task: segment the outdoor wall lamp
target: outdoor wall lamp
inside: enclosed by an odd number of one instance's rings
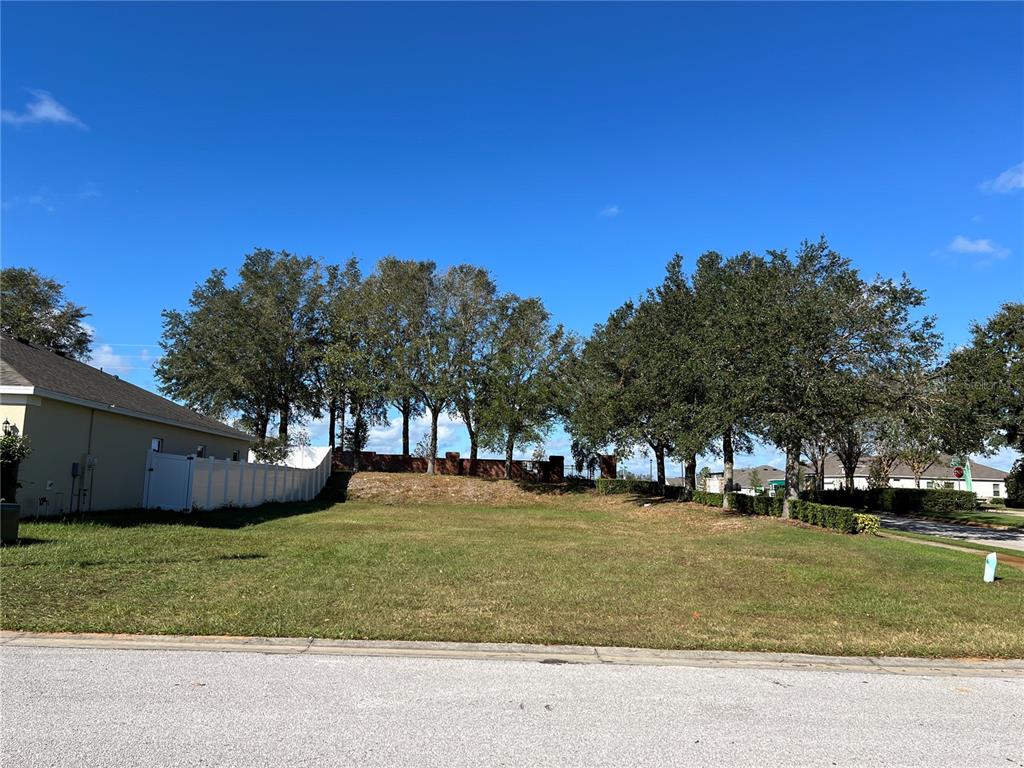
[[[11,435],[11,424],[8,419],[4,419],[2,425],[3,435]]]

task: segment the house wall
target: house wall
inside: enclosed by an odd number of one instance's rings
[[[982,479],[972,479],[972,490],[979,499],[991,499],[995,497],[1006,498],[1006,486],[1004,480]],[[965,481],[952,478],[932,478],[922,477],[920,487],[923,489],[928,488],[928,481],[934,482],[934,488],[943,488],[947,482],[952,483],[952,490],[967,490]],[[913,488],[917,487],[912,477],[891,477],[889,486],[895,488]],[[824,483],[825,489],[835,489],[845,486],[845,477],[826,477]],[[854,476],[854,486],[859,489],[868,489],[868,478],[864,476]]]
[[[32,453],[20,466],[18,499],[24,516],[137,508],[142,507],[147,457],[152,438],[162,438],[164,453],[192,454],[200,444],[207,445],[207,456],[230,458],[236,449],[243,460],[247,456],[248,444],[246,440],[229,438],[49,399],[42,398],[39,404],[24,408],[22,432],[30,438]],[[73,462],[80,462],[82,476],[73,480],[71,473]],[[95,467],[90,471],[85,464],[87,455],[95,458]]]

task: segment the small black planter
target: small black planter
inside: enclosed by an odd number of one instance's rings
[[[17,481],[20,461],[0,463],[0,496],[4,502],[11,503],[16,503],[16,498],[18,485]]]
[[[17,542],[18,538],[20,510],[20,505],[16,503],[5,503],[0,504],[0,543],[5,544],[12,544]]]

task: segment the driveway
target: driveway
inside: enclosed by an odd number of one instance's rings
[[[888,766],[1024,766],[1024,676],[1006,667],[976,675],[929,671],[927,666],[899,674],[885,668],[815,669],[682,666],[589,663],[559,664],[497,659],[161,650],[0,646],[3,722],[0,739],[4,765],[21,766],[331,766],[737,766],[741,765]]]
[[[1003,531],[974,526],[970,526],[886,515],[881,515],[882,527],[898,530],[944,537],[1004,548],[1024,551],[1024,531]]]

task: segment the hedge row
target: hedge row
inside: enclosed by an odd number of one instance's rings
[[[796,499],[790,501],[790,513],[792,518],[814,525],[838,530],[847,533],[856,533],[858,529],[856,515],[858,514],[848,507],[822,504]]]
[[[948,489],[882,488],[878,489],[828,490],[805,492],[800,495],[803,500],[824,504],[898,514],[911,514],[946,513],[960,511],[970,511],[976,508],[976,498],[973,492]]]
[[[765,495],[751,495],[733,492],[730,496],[730,507],[743,514],[782,517],[783,495],[772,497]]]
[[[596,480],[595,490],[601,494],[624,494],[661,495],[661,487],[657,482],[645,480],[601,478]]]
[[[722,507],[723,503],[723,495],[720,493],[714,493],[698,490],[692,491],[692,501],[699,504],[716,507]]]
[[[663,496],[667,498],[687,501],[690,497],[690,491],[682,486],[670,485],[663,486],[654,481],[635,479],[623,479],[602,478],[595,480],[595,490],[601,494],[633,494],[647,496]]]

